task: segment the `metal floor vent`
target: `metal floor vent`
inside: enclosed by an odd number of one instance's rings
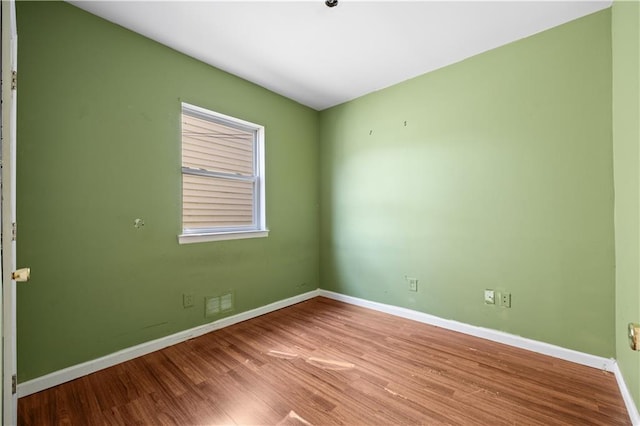
[[[219,296],[210,296],[205,298],[205,317],[215,317],[225,313],[230,312],[234,310],[234,300],[232,292],[228,292],[223,294]]]

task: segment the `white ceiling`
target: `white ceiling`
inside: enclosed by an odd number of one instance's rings
[[[318,110],[324,109],[459,61],[463,59],[539,32],[610,6],[612,1],[375,1],[339,0],[339,6],[328,8],[323,0],[287,1],[76,1],[72,4],[191,56]]]

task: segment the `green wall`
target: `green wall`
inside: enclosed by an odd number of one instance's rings
[[[640,352],[634,352],[629,348],[627,334],[627,323],[632,322],[640,322],[640,123],[640,2],[615,1],[612,8],[613,61],[613,135],[615,182],[616,295],[616,357],[628,387],[634,398],[636,406],[640,406]]]
[[[611,94],[611,39],[610,10],[605,10],[322,112],[320,118],[321,161],[321,281],[323,288],[370,300],[392,304],[605,357],[614,357],[614,268]],[[507,290],[512,293],[512,309],[483,304],[484,288]],[[418,278],[418,293],[409,292],[405,276]]]
[[[18,370],[20,382],[204,323],[203,297],[233,290],[238,313],[317,288],[323,288],[499,330],[605,357],[617,356],[637,401],[638,354],[623,350],[627,337],[619,324],[638,319],[640,234],[637,223],[640,188],[637,135],[620,112],[634,106],[619,87],[639,87],[626,52],[638,45],[628,41],[638,27],[614,5],[614,122],[612,129],[611,10],[606,10],[319,113],[65,4],[20,2],[18,8],[20,82],[18,120],[18,263],[33,268],[32,281],[18,288]],[[268,238],[177,245],[180,228],[180,100],[266,126]],[[614,288],[613,167],[612,130],[615,144],[616,186],[617,263],[629,259]],[[482,295],[485,287],[512,293],[512,308],[484,305]],[[183,309],[182,293],[195,293],[198,306]],[[409,292],[406,276],[418,278],[418,293]],[[614,289],[618,288],[618,326],[614,326]],[[144,218],[146,225],[139,231],[132,226],[135,218]]]
[[[319,288],[318,173],[318,112],[202,63],[62,2],[21,2],[17,4],[20,81],[18,106],[18,264],[32,267],[32,280],[18,289],[18,375],[20,382],[210,321],[204,317],[204,296],[231,290],[235,293],[236,313]],[[268,238],[179,245],[176,239],[181,230],[180,111],[181,100],[266,126],[266,173]],[[193,292],[198,302],[195,308],[182,309],[182,292]],[[138,231],[133,225],[135,218],[144,218],[146,226]]]

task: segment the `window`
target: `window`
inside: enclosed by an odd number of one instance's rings
[[[184,103],[182,103],[182,233],[179,237],[179,243],[187,243],[229,239],[260,237],[267,236],[265,216],[264,167],[264,127]]]

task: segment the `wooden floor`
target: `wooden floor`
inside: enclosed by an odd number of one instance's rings
[[[492,342],[322,298],[311,300],[229,327],[127,362],[19,400],[19,425],[70,424],[74,425],[129,424],[159,425],[164,424],[191,425],[241,424],[270,425],[374,425],[410,424],[513,425],[625,425],[630,423],[613,374]]]

